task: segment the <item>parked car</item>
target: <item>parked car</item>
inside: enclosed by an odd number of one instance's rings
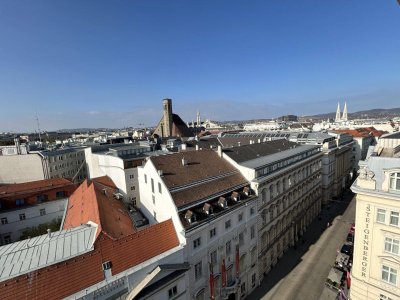
[[[349,233],[353,234],[354,236],[355,230],[355,224],[353,223],[349,231]]]
[[[354,242],[354,235],[350,233],[347,235],[346,242],[351,243],[353,244]]]
[[[352,256],[353,250],[353,245],[348,243],[347,243],[343,244],[343,245],[340,251],[340,252],[346,254],[350,256]]]

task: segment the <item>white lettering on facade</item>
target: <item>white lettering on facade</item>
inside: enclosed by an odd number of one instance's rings
[[[365,216],[364,221],[365,221],[364,225],[364,229],[363,231],[364,235],[363,246],[362,259],[361,266],[362,264],[361,272],[361,276],[365,278],[366,278],[366,274],[368,265],[368,260],[369,244],[369,240],[370,228],[369,230],[370,220],[371,208],[369,204],[366,207]]]

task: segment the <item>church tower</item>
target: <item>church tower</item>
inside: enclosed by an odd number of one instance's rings
[[[342,121],[348,121],[347,105],[347,104],[345,101],[344,108],[342,117]]]
[[[340,104],[338,103],[336,114],[335,122],[339,122],[341,121],[340,112]]]
[[[162,127],[163,132],[162,136],[166,137],[170,137],[172,134],[172,119],[173,121],[172,112],[172,100],[167,98],[163,100],[163,129]]]

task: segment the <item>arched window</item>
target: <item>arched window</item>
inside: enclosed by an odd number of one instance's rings
[[[394,173],[390,174],[390,189],[396,190],[400,190],[400,173]]]
[[[262,203],[265,203],[267,200],[267,192],[266,188],[262,190]]]

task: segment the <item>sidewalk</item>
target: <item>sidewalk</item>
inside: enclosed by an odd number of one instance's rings
[[[323,292],[325,286],[324,283],[329,271],[335,260],[337,254],[337,250],[345,240],[350,224],[354,222],[355,214],[355,200],[351,200],[353,195],[349,192],[345,197],[344,201],[339,201],[331,202],[329,209],[325,206],[321,212],[321,220],[316,219],[311,223],[303,237],[304,243],[300,240],[296,249],[291,248],[284,255],[275,267],[269,272],[260,285],[253,293],[248,296],[248,299],[295,300],[318,300]],[[327,228],[328,221],[333,225]]]

